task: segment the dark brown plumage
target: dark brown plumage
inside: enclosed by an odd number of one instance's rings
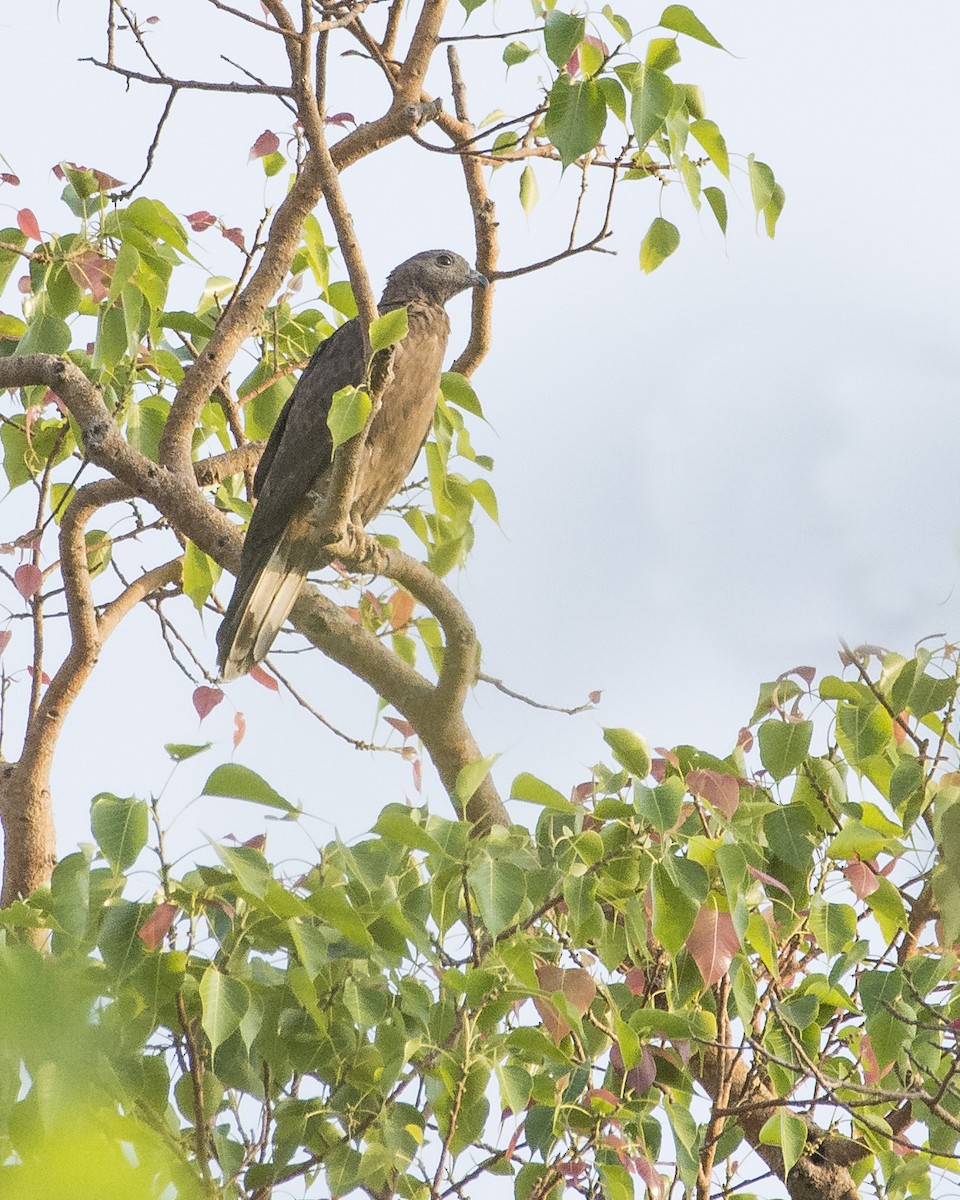
[[[331,474],[333,444],[327,421],[333,395],[343,387],[363,385],[365,374],[362,333],[357,318],[337,329],[314,353],[278,418],[256,472],[253,491],[257,501],[244,542],[240,570],[234,592],[217,635],[219,664],[224,681],[245,673],[266,655],[295,601],[307,573],[327,563],[317,522]],[[397,493],[411,469],[432,424],[449,330],[444,304],[460,292],[488,282],[460,256],[447,250],[431,250],[412,257],[390,273],[379,307],[381,313],[406,306],[409,332],[395,347],[392,378],[385,389],[361,457],[351,519],[366,526]]]

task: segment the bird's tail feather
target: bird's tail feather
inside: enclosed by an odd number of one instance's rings
[[[282,537],[279,543],[245,590],[241,591],[241,579],[237,584],[236,590],[218,634],[219,658],[222,679],[227,682],[248,672],[267,655],[276,636],[290,612],[299,594],[307,572],[304,565],[290,563],[288,550]]]

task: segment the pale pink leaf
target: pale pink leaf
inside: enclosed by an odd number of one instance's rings
[[[49,685],[51,681],[49,676],[45,671],[42,671],[40,676],[42,685]],[[27,671],[31,678],[35,678],[35,672],[32,665],[27,667]]]
[[[218,688],[201,685],[194,690],[192,701],[201,721],[224,699],[224,693]]]
[[[279,138],[276,133],[266,129],[256,140],[250,150],[248,161],[263,158],[275,152],[279,149]]]
[[[732,818],[739,804],[739,782],[735,777],[710,769],[695,769],[688,772],[686,778],[686,785],[691,794],[702,797],[713,807],[720,811],[728,820]]]
[[[355,116],[351,113],[345,112],[341,112],[325,117],[325,124],[345,128],[349,124],[356,124]]]
[[[19,278],[17,282],[17,289],[20,294],[27,295],[31,294],[32,290],[32,282],[29,275],[24,275]]]
[[[12,630],[6,630],[0,631],[0,656],[3,653],[12,638]]]
[[[77,258],[68,260],[66,265],[69,273],[74,282],[82,290],[89,290],[95,301],[99,303],[107,298],[115,264],[103,257],[90,247]]]
[[[666,1180],[645,1157],[638,1155],[634,1157],[635,1170],[645,1184],[651,1200],[663,1200],[666,1194]]]
[[[769,885],[775,887],[789,895],[791,894],[788,889],[782,882],[752,866],[748,864],[747,869],[750,874],[759,881]]]
[[[422,763],[419,757],[412,762],[413,783],[415,789],[418,794],[422,791]]]
[[[42,584],[43,578],[41,570],[35,564],[25,563],[16,568],[14,575],[14,583],[21,596],[26,600],[30,600],[39,590]]]
[[[236,246],[242,251],[245,250],[243,232],[240,227],[232,227],[222,229],[222,236]]]
[[[849,863],[843,870],[844,875],[858,899],[862,900],[876,891],[879,886],[879,880],[868,864],[858,860]]]
[[[718,910],[709,904],[705,904],[699,910],[686,945],[698,968],[706,986],[711,987],[725,975],[739,946],[739,939],[734,928],[731,914]]]
[[[17,224],[19,229],[27,238],[39,242],[41,239],[41,234],[37,219],[34,214],[30,209],[24,208],[17,213]]]
[[[644,971],[640,968],[633,967],[629,970],[624,977],[631,994],[635,996],[640,996],[644,994],[646,989],[646,979]]]
[[[172,925],[174,919],[179,910],[179,906],[169,903],[159,903],[136,932],[148,950],[157,950],[162,944]]]
[[[0,182],[9,184],[12,186],[19,186],[21,181],[17,175],[8,172],[0,173]]]

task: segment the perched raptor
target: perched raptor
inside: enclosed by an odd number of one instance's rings
[[[361,326],[356,318],[337,329],[315,352],[282,410],[260,460],[253,486],[256,503],[243,546],[241,564],[233,595],[217,635],[218,659],[224,681],[248,672],[266,654],[296,600],[306,575],[328,562],[317,521],[331,476],[333,444],[327,421],[333,395],[343,387],[363,385],[366,367]],[[432,423],[450,327],[444,304],[462,291],[488,282],[460,256],[446,250],[430,250],[409,258],[390,273],[379,307],[381,313],[406,306],[409,331],[395,347],[392,375],[370,428],[356,482],[351,518],[365,526],[397,493],[412,468]]]

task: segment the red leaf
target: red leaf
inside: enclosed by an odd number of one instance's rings
[[[201,685],[196,688],[193,694],[192,701],[201,721],[224,699],[224,693],[218,688]]]
[[[115,264],[91,248],[84,251],[78,258],[68,260],[66,265],[69,273],[75,284],[83,290],[90,291],[95,301],[99,303],[107,298]]]
[[[45,671],[41,671],[41,683],[44,685],[49,685],[51,681],[49,676]],[[35,672],[33,666],[28,666],[27,671],[31,678],[35,678]]]
[[[25,600],[30,600],[38,591],[42,584],[43,578],[41,570],[34,564],[25,563],[20,565],[14,572],[14,582],[18,591]]]
[[[233,738],[233,747],[236,749],[245,735],[246,729],[246,723],[243,713],[236,711],[234,721],[235,728]]]
[[[588,698],[591,704],[596,705],[600,704],[602,696],[602,691],[598,690],[594,690],[588,694]]]
[[[52,172],[57,179],[61,181],[65,179],[65,174],[61,165],[58,163],[52,167]]]
[[[737,747],[743,750],[748,753],[752,748],[754,743],[754,736],[750,728],[744,727],[739,732],[737,740]]]
[[[0,174],[0,183],[7,183],[13,186],[19,186],[21,181],[20,181],[19,177],[12,173],[5,172]]]
[[[174,919],[179,910],[179,906],[168,903],[159,903],[137,931],[138,935],[149,950],[157,950],[162,944],[172,925]]]
[[[416,602],[410,594],[402,589],[397,589],[389,599],[390,611],[390,625],[395,630],[403,629],[409,624]]]
[[[89,173],[95,178],[97,185],[97,190],[103,192],[113,188],[122,186],[122,181],[101,170],[73,162],[65,161],[63,165],[75,171]],[[62,167],[58,164],[52,169],[59,180],[65,177]]]
[[[412,762],[413,781],[416,792],[419,793],[422,791],[422,764],[419,757]]]
[[[12,638],[12,630],[6,630],[0,631],[0,656],[3,653]]]
[[[736,778],[711,769],[695,769],[688,772],[686,779],[686,785],[691,794],[702,797],[713,807],[719,810],[728,820],[732,818],[739,804],[739,784]]]
[[[401,719],[388,716],[384,718],[385,722],[398,731],[405,740],[408,738],[415,736],[416,731],[410,723]]]
[[[32,282],[29,275],[24,275],[18,279],[17,287],[19,294],[28,295],[32,293]]]
[[[719,911],[706,903],[699,910],[686,945],[700,972],[706,987],[711,987],[720,980],[727,971],[740,943],[730,913]]]
[[[199,210],[191,214],[186,214],[186,219],[192,230],[199,233],[205,230],[216,223],[217,219],[214,215],[204,210]]]
[[[250,677],[264,687],[276,693],[279,691],[279,682],[265,670],[261,665],[257,664],[249,672]]]
[[[258,834],[248,839],[241,844],[245,847],[255,849],[256,851],[263,852],[266,845],[266,834]]]
[[[342,128],[346,128],[347,124],[357,124],[353,114],[345,112],[341,112],[326,117],[324,122],[328,125],[334,125]]]
[[[37,220],[34,214],[30,209],[24,208],[17,213],[17,224],[21,232],[28,238],[39,242],[41,239],[41,234]]]
[[[534,1003],[549,1035],[559,1044],[572,1028],[556,1007],[547,997],[554,992],[561,992],[576,1012],[581,1016],[587,1011],[596,996],[597,986],[591,974],[583,968],[561,968],[543,961],[536,968],[537,979],[546,997],[533,996]]]
[[[586,801],[594,796],[596,788],[594,781],[590,780],[574,786],[571,793],[571,802],[577,804],[584,804]]]
[[[354,607],[344,607],[342,611],[352,620],[358,623],[360,622],[360,613],[358,609]]]
[[[248,161],[263,158],[275,152],[279,149],[279,137],[273,132],[269,130],[265,130],[256,140],[250,150]]]
[[[860,861],[851,862],[843,869],[843,873],[858,899],[862,900],[877,890],[879,882],[875,873],[866,863]]]
[[[232,227],[222,229],[222,236],[228,240],[242,251],[245,250],[243,235],[243,230],[239,227]]]

